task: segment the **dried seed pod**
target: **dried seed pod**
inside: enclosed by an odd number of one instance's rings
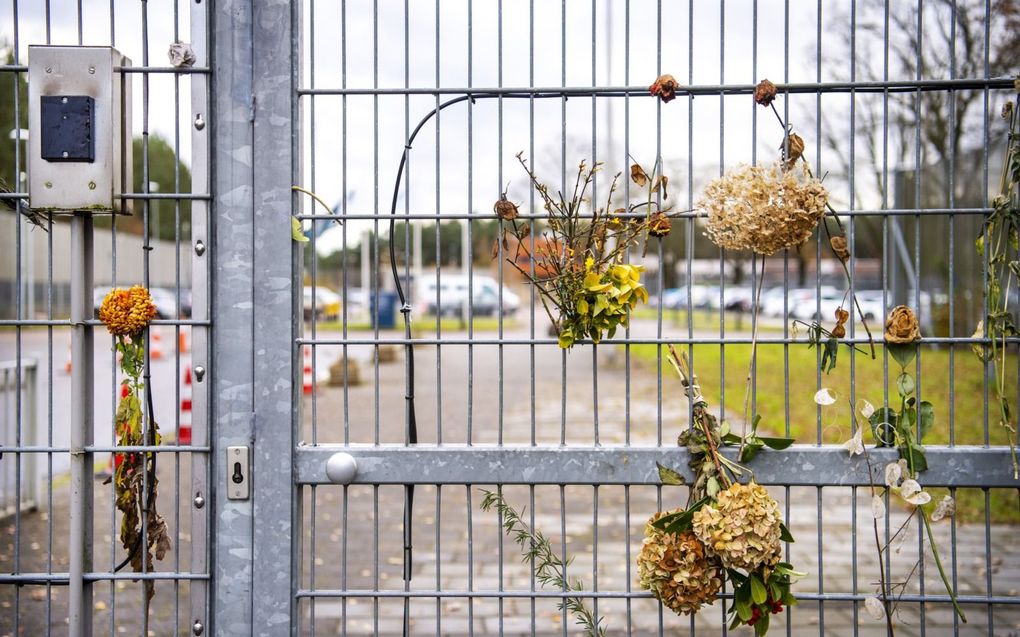
[[[651,95],[659,97],[664,102],[668,102],[675,98],[676,91],[679,87],[679,84],[672,75],[665,74],[659,76],[653,84],[648,88]]]
[[[788,140],[784,139],[783,143],[780,146],[787,168],[792,167],[798,159],[800,159],[805,149],[805,144],[802,138],[795,133],[790,133]]]
[[[772,82],[767,79],[763,79],[756,87],[754,93],[754,101],[758,104],[764,106],[770,106],[777,95],[777,88]]]
[[[662,211],[653,213],[649,218],[648,223],[648,231],[649,235],[659,238],[663,238],[669,235],[671,231],[671,219]]]
[[[845,262],[849,259],[850,255],[846,238],[843,236],[834,236],[830,238],[830,246],[835,254],[841,261]]]
[[[845,324],[849,317],[849,312],[841,307],[838,307],[835,312],[836,324],[831,333],[834,338],[843,338],[846,334]]]

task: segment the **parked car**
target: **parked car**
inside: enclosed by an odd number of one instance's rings
[[[311,320],[313,316],[317,319],[335,320],[340,316],[341,308],[341,297],[329,288],[320,285],[303,287],[303,312],[305,320]],[[313,290],[314,292],[314,304],[313,301]]]
[[[180,310],[178,304],[176,289],[161,287],[150,287],[149,291],[157,310],[156,318],[164,320],[183,318],[191,318],[191,290],[181,289],[181,297]],[[96,286],[93,291],[94,315],[98,318],[99,312],[103,299],[114,288],[110,286]],[[127,283],[118,287],[128,287]]]
[[[417,298],[425,314],[443,316],[463,316],[468,302],[468,277],[464,275],[453,274],[423,279],[417,288]],[[520,306],[520,297],[505,286],[501,286],[492,276],[476,274],[471,277],[471,308],[474,316],[512,315]],[[500,309],[500,299],[502,291],[502,306]]]

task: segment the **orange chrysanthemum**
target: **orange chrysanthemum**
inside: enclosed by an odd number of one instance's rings
[[[128,289],[116,288],[112,289],[104,298],[99,311],[99,318],[106,325],[109,332],[116,336],[132,336],[136,335],[146,328],[149,323],[156,315],[156,307],[148,290],[139,284]]]

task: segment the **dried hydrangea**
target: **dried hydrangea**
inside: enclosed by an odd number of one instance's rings
[[[109,332],[116,336],[132,336],[141,332],[156,315],[156,307],[148,290],[139,284],[128,289],[114,288],[104,297],[99,312],[99,319],[106,325]]]
[[[711,182],[705,189],[697,205],[708,213],[706,228],[708,237],[719,246],[727,249],[750,250],[763,255],[770,255],[781,249],[797,246],[807,241],[825,212],[828,194],[821,182],[811,176],[805,165],[786,170],[780,162],[768,165],[752,166],[742,165]]]
[[[776,502],[766,489],[754,483],[746,485],[735,483],[720,493],[714,506],[706,505],[692,515],[692,527],[697,538],[716,554],[727,568],[738,568],[752,571],[762,567],[770,568],[777,564],[781,555],[781,520]]]
[[[676,534],[663,532],[651,524],[668,512],[657,512],[645,526],[645,538],[637,560],[640,584],[643,589],[649,590],[666,606],[678,614],[691,614],[696,612],[704,605],[714,602],[722,585],[723,572],[719,560],[709,552],[690,530]]]

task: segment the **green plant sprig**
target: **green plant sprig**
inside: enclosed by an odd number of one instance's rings
[[[978,255],[986,257],[985,280],[987,311],[983,324],[985,337],[991,341],[990,356],[985,346],[975,347],[975,353],[986,363],[991,362],[1000,426],[1006,431],[1010,448],[1014,480],[1020,478],[1020,466],[1014,441],[1017,432],[1009,406],[1006,389],[1006,339],[1020,334],[1014,319],[1015,308],[1010,308],[1010,287],[1020,281],[1020,262],[1015,254],[1020,248],[1020,133],[1020,85],[1015,100],[1006,103],[1002,114],[1008,121],[1008,135],[998,194],[991,203],[993,210],[986,220],[981,234],[976,241]]]
[[[563,591],[584,591],[584,583],[580,580],[569,581],[563,573],[570,560],[559,557],[553,550],[550,542],[541,532],[533,529],[522,518],[523,508],[520,513],[505,501],[502,494],[482,489],[484,496],[480,507],[486,512],[494,509],[500,514],[504,531],[521,549],[524,562],[531,565],[536,578],[543,587],[559,589]],[[574,617],[577,624],[583,628],[586,637],[606,637],[606,629],[602,624],[603,618],[595,616],[580,596],[565,596],[558,605],[558,609],[567,611]]]

